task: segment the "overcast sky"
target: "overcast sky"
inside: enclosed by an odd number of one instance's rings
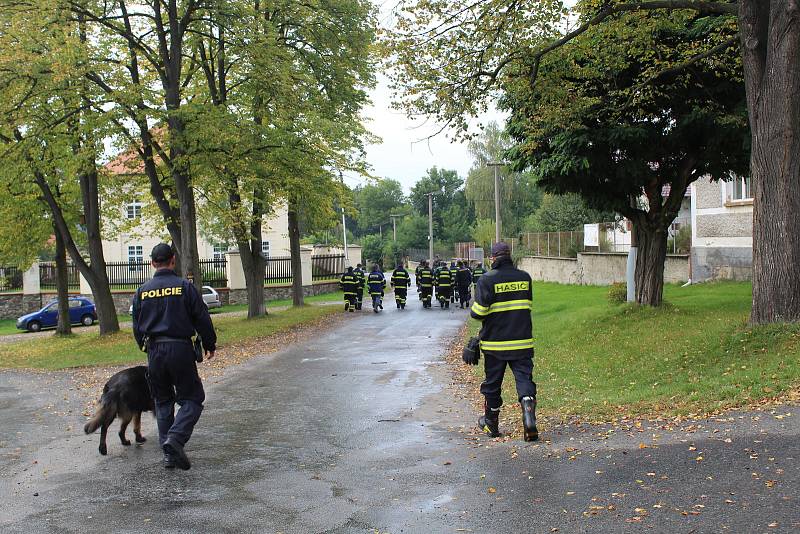
[[[472,159],[467,150],[466,144],[452,142],[444,132],[429,140],[424,140],[441,127],[432,121],[413,121],[406,118],[404,114],[391,108],[392,97],[387,78],[381,75],[378,79],[378,85],[371,93],[372,105],[364,111],[365,116],[370,120],[367,125],[371,132],[382,139],[383,143],[368,146],[367,159],[372,168],[373,175],[384,178],[391,178],[400,181],[406,192],[433,166],[456,170],[464,179],[472,163]],[[391,25],[390,7],[396,4],[395,0],[372,0],[381,10],[380,21],[382,25]],[[485,117],[480,117],[482,124],[492,119],[502,121],[502,116],[498,113],[493,113]],[[346,180],[351,187],[365,182],[356,178]]]

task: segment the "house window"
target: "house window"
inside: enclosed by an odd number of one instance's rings
[[[270,256],[270,242],[268,241],[262,241],[261,246],[261,252],[263,257],[268,259]]]
[[[144,265],[143,246],[139,245],[132,245],[128,247],[128,266],[129,272],[142,272],[144,269]]]
[[[727,183],[727,197],[729,201],[739,201],[752,200],[751,179],[750,177],[733,176],[733,180]]]
[[[137,199],[130,203],[126,204],[126,218],[130,220],[136,219],[141,216],[142,206],[142,202]]]
[[[216,261],[221,261],[226,259],[226,255],[229,250],[229,246],[224,244],[215,244],[213,247],[213,259]]]

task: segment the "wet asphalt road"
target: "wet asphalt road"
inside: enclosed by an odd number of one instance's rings
[[[800,528],[797,497],[800,492],[800,410],[787,406],[771,412],[743,413],[666,428],[660,423],[614,427],[573,426],[541,429],[549,441],[533,444],[490,440],[473,434],[474,409],[450,388],[451,375],[442,359],[442,348],[464,322],[466,311],[422,310],[413,298],[406,312],[398,312],[388,300],[385,312],[376,315],[367,309],[336,329],[269,356],[251,360],[207,386],[206,410],[187,449],[194,463],[189,472],[163,470],[156,445],[154,420],[146,416],[143,427],[149,443],[124,449],[110,432],[108,457],[97,454],[98,437],[81,435],[84,420],[68,374],[0,373],[0,417],[4,425],[0,446],[0,532],[282,532],[286,533],[447,532],[792,532]]]

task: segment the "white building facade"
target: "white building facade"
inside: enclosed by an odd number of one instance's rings
[[[693,282],[722,279],[735,280],[752,280],[753,212],[753,201],[750,178],[736,177],[729,181],[718,180],[713,182],[710,177],[703,177],[692,184],[691,208],[692,230],[691,274]]]

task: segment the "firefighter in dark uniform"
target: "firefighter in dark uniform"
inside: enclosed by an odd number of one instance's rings
[[[366,280],[366,276],[362,268],[362,264],[359,263],[353,271],[353,272],[357,278],[356,291],[356,302],[355,309],[360,310],[362,309],[364,289]]]
[[[384,275],[380,270],[378,264],[373,264],[372,270],[367,277],[367,282],[373,305],[373,311],[376,313],[383,309],[382,302],[382,298],[384,295],[384,290],[386,285],[386,281]]]
[[[205,398],[204,388],[197,371],[196,357],[191,338],[197,332],[208,360],[213,359],[217,339],[207,307],[200,293],[190,281],[178,277],[175,271],[175,252],[169,245],[162,243],[153,248],[151,255],[152,265],[156,270],[153,278],[138,289],[133,299],[133,331],[137,344],[148,352],[148,380],[154,401],[160,443],[164,452],[164,467],[170,468],[178,467],[185,470],[190,469],[190,462],[183,449],[201,415]],[[175,402],[181,407],[174,413]]]
[[[476,265],[472,271],[472,276],[473,282],[477,292],[477,285],[479,280],[486,272],[483,266],[482,262]]]
[[[357,306],[356,295],[357,295],[356,291],[358,282],[358,278],[352,266],[348,266],[347,271],[340,277],[340,286],[344,294],[344,301],[345,299],[344,307],[345,311],[354,312]]]
[[[532,282],[529,274],[514,267],[509,246],[502,241],[492,247],[492,270],[480,277],[474,302],[471,309],[471,317],[482,321],[480,336],[480,349],[484,356],[485,378],[479,389],[485,398],[485,414],[479,420],[479,427],[493,437],[499,436],[499,412],[502,404],[501,386],[507,364],[512,369],[523,417],[524,437],[525,441],[534,441],[538,439],[535,414],[536,400],[536,386],[532,379],[533,364],[532,309]]]
[[[392,287],[394,288],[395,297],[398,310],[399,309],[404,309],[406,304],[408,288],[411,282],[409,274],[401,262],[399,262],[390,279]]]
[[[470,270],[463,262],[459,261],[458,264],[458,268],[456,272],[455,282],[458,294],[460,304],[460,308],[469,307],[469,302],[471,298],[470,290],[472,282],[472,275]]]
[[[456,277],[458,269],[456,261],[451,261],[449,269],[451,281],[451,287],[450,302],[455,303],[458,298],[457,291],[456,281]]]
[[[437,272],[435,276],[436,292],[436,296],[440,303],[442,309],[449,308],[450,300],[452,289],[452,280],[448,266],[444,263]]]
[[[420,299],[423,304],[423,308],[430,308],[432,304],[431,303],[433,288],[433,274],[429,266],[427,260],[423,260],[420,265],[420,268],[416,279],[416,283],[420,292]]]

